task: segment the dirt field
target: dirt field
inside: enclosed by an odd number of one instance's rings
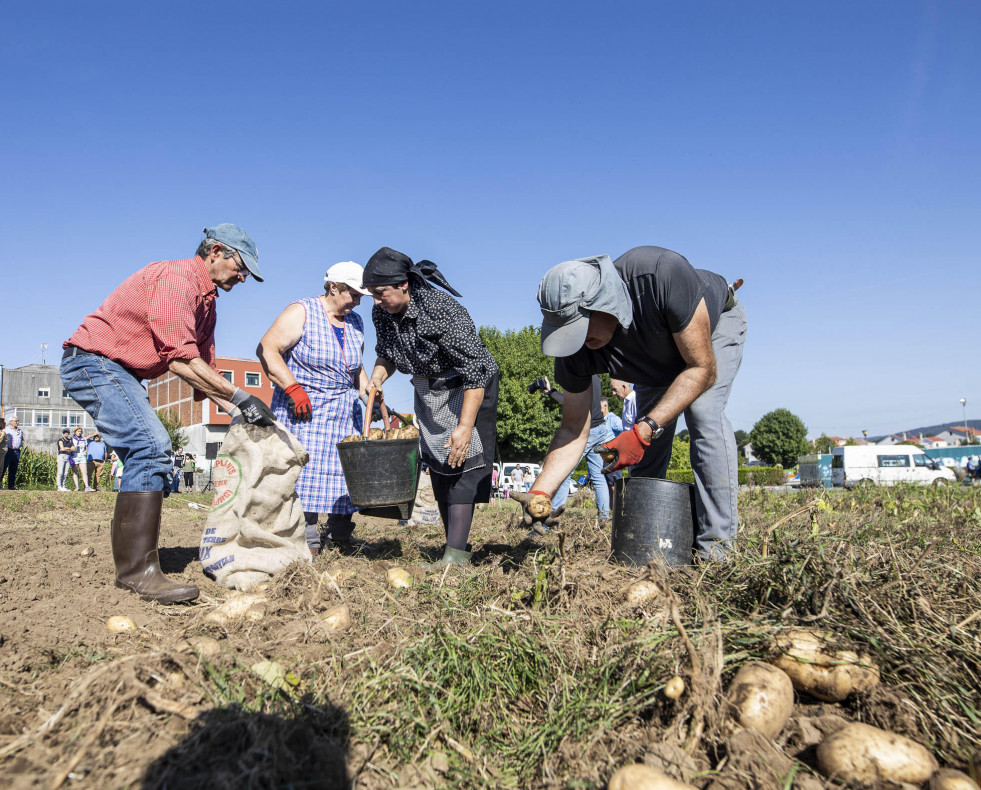
[[[981,499],[973,491],[905,489],[775,495],[754,489],[741,495],[743,529],[736,561],[678,570],[624,568],[608,563],[609,538],[585,506],[572,509],[560,537],[529,538],[512,504],[484,506],[473,529],[474,568],[427,574],[413,565],[437,554],[443,534],[435,528],[398,528],[393,521],[360,518],[358,534],[371,542],[360,553],[328,549],[311,565],[296,565],[275,580],[251,618],[216,624],[208,618],[231,593],[201,576],[196,547],[208,512],[187,507],[205,497],[172,496],[165,504],[161,556],[165,571],[200,585],[203,595],[194,607],[156,607],[114,588],[108,535],[114,495],[2,492],[0,499],[0,785],[7,787],[184,788],[603,787],[618,765],[642,761],[662,767],[704,789],[833,787],[814,772],[816,743],[846,719],[877,724],[923,742],[943,765],[964,769],[981,743]],[[882,685],[869,695],[830,705],[799,694],[794,717],[775,742],[736,733],[723,700],[726,686],[740,664],[771,654],[774,633],[788,624],[832,631],[842,643],[870,652],[881,667]],[[660,596],[639,606],[624,603],[623,588],[646,574],[658,585]],[[349,607],[351,627],[334,631],[323,617],[340,603]],[[110,634],[105,625],[110,615],[127,615],[139,627],[135,633]],[[416,584],[396,590],[385,579],[393,565],[408,569]],[[663,685],[677,673],[689,689],[677,702],[665,698]],[[259,677],[258,662],[276,662],[282,673]]]

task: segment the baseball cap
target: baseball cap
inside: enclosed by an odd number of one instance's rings
[[[371,292],[363,287],[363,275],[364,271],[362,266],[352,261],[346,261],[334,264],[327,271],[325,277],[325,282],[343,283],[359,293],[363,295],[367,295]]]
[[[204,229],[206,238],[215,240],[232,248],[239,252],[247,269],[258,282],[262,282],[263,278],[258,265],[256,248],[254,242],[245,230],[232,223],[223,223]]]
[[[624,328],[632,324],[632,308],[626,285],[607,254],[562,262],[546,272],[539,286],[538,299],[543,316],[541,331],[542,352],[547,356],[565,357],[576,353],[585,344],[591,312],[596,311],[612,314]]]

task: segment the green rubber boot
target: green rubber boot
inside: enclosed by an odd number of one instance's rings
[[[443,558],[435,562],[420,565],[425,571],[432,571],[441,569],[447,565],[469,565],[471,560],[472,553],[452,548],[447,545],[444,550]]]

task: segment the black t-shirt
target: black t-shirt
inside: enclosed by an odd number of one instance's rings
[[[601,397],[601,382],[598,375],[592,376],[592,394],[591,415],[590,430],[605,422],[605,418],[603,414],[600,402]]]
[[[705,299],[712,331],[716,328],[728,295],[728,284],[722,276],[706,270],[695,270],[683,256],[661,247],[643,246],[631,249],[618,258],[613,264],[626,284],[632,305],[633,321],[628,329],[618,326],[610,342],[602,348],[594,350],[583,347],[573,355],[555,359],[555,379],[563,388],[572,392],[584,392],[593,374],[607,372],[616,378],[638,385],[666,389],[686,366],[672,336],[687,327],[701,299]]]
[[[71,454],[74,450],[74,445],[70,436],[66,438],[63,436],[59,438],[57,446],[57,452],[60,454]],[[62,448],[63,443],[67,450]]]

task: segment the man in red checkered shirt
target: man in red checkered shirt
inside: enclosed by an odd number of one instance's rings
[[[142,381],[169,371],[193,386],[195,401],[207,397],[226,412],[237,406],[248,423],[270,426],[275,418],[265,403],[228,382],[215,368],[214,333],[218,290],[228,291],[251,276],[262,282],[255,245],[247,233],[234,224],[224,223],[207,229],[194,258],[151,263],[125,280],[81,325],[65,343],[61,369],[62,382],[69,395],[91,415],[105,442],[120,456],[124,469],[111,527],[111,539],[117,587],[129,589],[147,600],[170,604],[193,600],[199,593],[197,586],[171,581],[161,572],[157,550],[163,498],[169,487],[172,464],[170,437],[151,407]]]

